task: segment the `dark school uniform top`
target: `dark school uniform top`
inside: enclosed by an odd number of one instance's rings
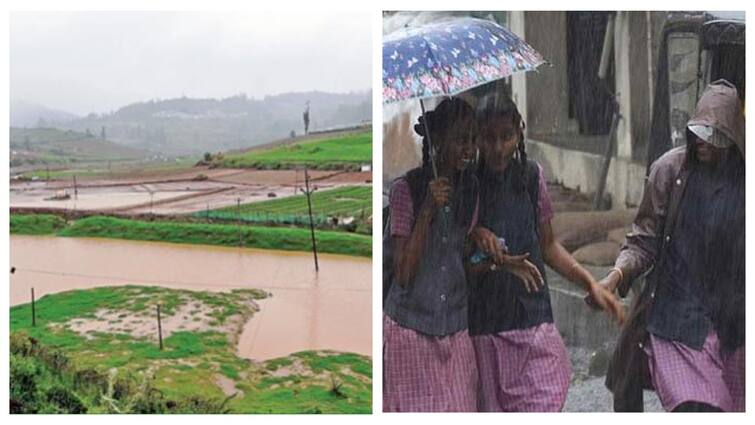
[[[545,267],[540,248],[539,224],[551,220],[553,213],[541,167],[535,161],[528,161],[526,171],[528,186],[522,190],[516,186],[514,173],[519,172],[517,167],[508,167],[502,174],[495,176],[491,182],[481,183],[480,215],[479,224],[506,240],[511,255],[530,253],[529,259],[539,270],[545,281]],[[547,281],[538,293],[528,293],[520,279],[504,268],[474,276],[471,280],[469,302],[469,331],[471,336],[491,334],[517,329],[530,328],[553,320]]]
[[[463,263],[463,253],[467,235],[476,223],[477,205],[469,206],[475,208],[470,225],[465,226],[459,223],[454,213],[454,203],[459,202],[458,197],[453,197],[448,207],[438,208],[430,225],[418,269],[413,279],[404,286],[400,285],[394,276],[384,303],[384,313],[401,326],[429,335],[438,336],[445,336],[467,329],[468,288]],[[396,179],[391,189],[390,200],[391,204],[390,233],[391,237],[401,236],[410,237],[415,217],[409,185],[404,177]]]
[[[695,169],[690,173],[684,194],[681,200],[674,229],[669,236],[667,256],[658,273],[654,299],[647,325],[648,332],[668,340],[677,341],[697,350],[701,349],[710,330],[714,330],[720,336],[725,347],[732,350],[744,344],[744,183],[731,173],[723,172],[713,173]]]

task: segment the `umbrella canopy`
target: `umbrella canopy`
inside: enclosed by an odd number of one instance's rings
[[[504,78],[517,72],[534,70],[545,61],[541,55],[521,39],[505,28],[491,21],[473,18],[453,18],[416,27],[409,27],[394,32],[385,37],[383,43],[383,102],[388,103],[415,98],[421,99],[438,96],[449,96],[498,79]]]

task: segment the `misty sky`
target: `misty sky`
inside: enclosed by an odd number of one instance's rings
[[[305,11],[300,13],[286,12],[17,12],[10,15],[10,92],[12,100],[23,100],[79,114],[108,112],[130,103],[157,98],[188,97],[228,97],[242,92],[251,97],[294,91],[318,90],[332,92],[364,91],[371,88],[371,14],[363,12],[333,12]]]

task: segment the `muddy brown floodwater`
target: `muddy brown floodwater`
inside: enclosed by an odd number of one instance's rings
[[[34,286],[36,297],[65,290],[129,284],[154,285],[184,289],[222,291],[237,288],[261,288],[273,293],[271,298],[261,301],[261,310],[246,325],[239,341],[238,354],[248,359],[264,360],[304,350],[321,349],[355,352],[371,356],[371,290],[372,286],[371,263],[369,259],[323,254],[319,256],[320,272],[316,275],[311,254],[249,249],[104,239],[25,236],[12,235],[10,239],[10,264],[17,269],[10,277],[10,301],[12,305],[30,302],[30,288]]]

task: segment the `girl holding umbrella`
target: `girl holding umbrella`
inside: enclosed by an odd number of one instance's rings
[[[476,411],[478,378],[473,347],[467,332],[467,283],[463,262],[463,253],[467,236],[475,225],[477,204],[477,182],[473,170],[468,167],[475,157],[475,116],[472,108],[459,98],[446,98],[435,109],[425,114],[414,130],[423,137],[423,162],[421,167],[411,170],[394,182],[390,192],[391,210],[389,232],[391,253],[385,253],[387,258],[393,258],[394,274],[384,304],[383,340],[384,360],[384,410],[390,412],[413,411]],[[431,154],[433,147],[437,156],[437,177],[434,176]]]

